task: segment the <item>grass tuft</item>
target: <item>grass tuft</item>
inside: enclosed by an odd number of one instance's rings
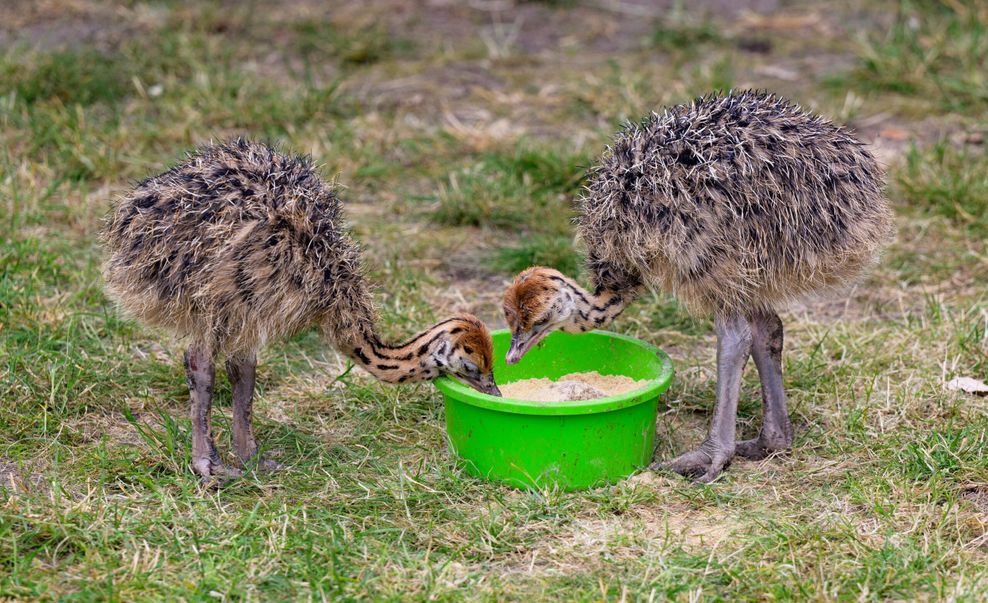
[[[474,226],[519,231],[544,231],[560,225],[573,213],[570,207],[571,197],[580,187],[588,162],[585,156],[552,149],[538,149],[521,145],[515,150],[482,154],[474,163],[459,171],[452,173],[438,195],[438,205],[432,216],[438,223],[453,226]]]
[[[134,91],[125,65],[115,56],[99,52],[94,49],[84,49],[79,51],[68,51],[16,59],[8,54],[0,64],[0,91],[13,90],[19,99],[25,103],[56,102],[67,106],[80,105],[86,106],[96,103],[117,103]]]
[[[345,66],[367,66],[390,59],[408,56],[414,49],[412,42],[406,38],[396,36],[382,28],[374,26],[355,29],[338,26],[329,21],[316,19],[308,19],[294,23],[296,38],[294,43],[297,53],[307,61],[337,60]]]
[[[885,34],[867,36],[860,44],[858,65],[848,73],[834,78],[830,84],[842,88],[848,85],[873,93],[892,93],[931,103],[944,110],[983,114],[988,108],[988,80],[984,68],[984,57],[988,55],[988,7],[980,3],[942,2],[918,2],[903,0],[899,5],[894,24]]]
[[[908,444],[902,452],[902,470],[907,477],[917,480],[944,479],[969,482],[977,480],[988,473],[988,457],[983,453],[988,447],[988,434],[984,429],[984,425],[977,424],[941,429],[931,433],[922,434],[918,439]]]
[[[547,234],[533,234],[523,237],[522,242],[514,246],[501,248],[494,253],[491,264],[494,268],[506,274],[514,274],[532,266],[545,266],[554,268],[566,274],[575,275],[581,267],[581,257],[574,249],[572,236]]]
[[[988,149],[979,148],[969,150],[957,147],[946,142],[941,142],[927,149],[912,148],[907,155],[905,168],[898,173],[896,181],[900,193],[912,209],[931,215],[943,216],[958,224],[969,227],[977,234],[988,237]]]
[[[669,51],[691,51],[704,44],[717,44],[722,43],[724,39],[720,31],[713,21],[708,18],[699,23],[674,22],[672,21],[660,23],[653,31],[651,41],[654,46]]]
[[[441,224],[499,229],[520,234],[520,240],[517,244],[504,246],[490,257],[489,262],[494,269],[507,273],[513,273],[532,265],[541,264],[572,274],[578,270],[579,258],[572,246],[573,202],[582,183],[588,161],[585,155],[549,148],[538,148],[522,145],[513,151],[486,153],[470,166],[450,175],[445,186],[441,189],[432,219]]]

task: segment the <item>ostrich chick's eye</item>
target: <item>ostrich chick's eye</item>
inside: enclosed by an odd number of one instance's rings
[[[504,315],[509,326],[513,328],[518,322],[518,317],[514,309],[507,305],[504,305],[502,308]]]

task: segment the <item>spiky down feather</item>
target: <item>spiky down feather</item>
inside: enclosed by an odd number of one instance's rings
[[[309,158],[284,155],[268,146],[240,138],[223,144],[205,146],[190,154],[188,160],[162,174],[143,181],[117,204],[105,227],[102,238],[107,252],[103,270],[110,291],[128,312],[147,323],[161,326],[228,354],[256,350],[268,341],[286,336],[317,322],[336,343],[354,341],[374,324],[374,312],[368,287],[361,273],[359,251],[345,229],[339,197],[317,175]]]
[[[883,191],[883,171],[862,143],[844,129],[776,95],[750,91],[702,97],[624,127],[591,171],[577,220],[579,233],[588,250],[588,268],[598,288],[627,289],[642,283],[669,290],[697,313],[744,313],[778,307],[805,295],[847,286],[875,262],[880,251],[893,235],[892,215]]]

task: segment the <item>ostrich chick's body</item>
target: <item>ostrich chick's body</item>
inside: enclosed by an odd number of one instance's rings
[[[238,470],[222,465],[212,438],[209,418],[214,377],[213,358],[223,352],[233,391],[233,441],[238,457],[247,462],[258,448],[250,425],[257,349],[316,323],[336,346],[379,379],[399,383],[433,378],[442,373],[453,373],[484,392],[498,394],[491,369],[492,345],[486,326],[471,315],[452,316],[398,346],[383,343],[375,333],[375,316],[368,287],[360,272],[359,251],[346,232],[337,195],[320,180],[307,159],[287,157],[263,145],[239,139],[226,144],[202,148],[181,165],[141,183],[117,205],[103,232],[107,256],[103,269],[110,291],[128,312],[147,323],[169,329],[190,340],[184,360],[192,399],[193,469],[202,476],[239,474]]]
[[[716,477],[736,453],[752,459],[791,445],[792,433],[782,383],[781,361],[783,328],[776,310],[805,295],[836,290],[857,279],[874,261],[893,233],[891,212],[884,197],[881,170],[863,145],[846,131],[774,95],[744,92],[704,98],[654,115],[620,133],[591,173],[578,218],[579,234],[588,249],[587,266],[596,288],[591,294],[554,270],[534,267],[520,274],[505,294],[505,313],[514,336],[507,360],[513,363],[553,328],[577,333],[608,324],[647,286],[671,290],[691,311],[714,315],[718,344],[717,401],[708,437],[699,448],[666,464],[670,469],[709,481]],[[763,385],[763,426],[757,439],[735,443],[735,424],[741,373],[749,355],[753,357]]]

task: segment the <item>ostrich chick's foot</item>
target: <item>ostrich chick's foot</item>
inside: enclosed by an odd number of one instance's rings
[[[191,345],[186,352],[184,359],[191,399],[192,441],[192,470],[206,482],[223,482],[243,475],[240,470],[223,464],[218,453],[212,436],[210,418],[211,404],[215,374],[211,352],[204,344]]]
[[[276,461],[266,458],[257,458],[245,462],[245,469],[252,469],[258,472],[271,473],[284,470],[286,466]]]
[[[697,449],[687,452],[672,460],[661,463],[653,463],[652,468],[668,470],[684,476],[693,478],[700,483],[709,483],[713,481],[729,466],[734,455],[734,451],[706,439]]]
[[[754,316],[751,321],[752,341],[752,356],[756,364],[762,385],[763,411],[763,424],[758,437],[736,443],[736,451],[738,455],[751,460],[762,460],[774,452],[790,449],[793,439],[793,428],[788,413],[786,398],[783,386],[782,361],[784,330],[781,320],[775,312],[762,312]]]
[[[717,335],[717,376],[716,403],[707,437],[696,450],[686,453],[662,465],[665,468],[685,476],[696,477],[699,483],[713,482],[729,464],[735,453],[736,419],[742,372],[751,351],[752,333],[747,320],[738,316],[728,316],[716,315],[715,328]]]
[[[285,468],[280,463],[258,456],[258,445],[252,427],[252,408],[256,370],[256,354],[252,352],[228,358],[226,367],[233,391],[233,440],[234,448],[245,469],[260,472],[273,472]]]
[[[225,482],[242,476],[243,472],[241,470],[223,463],[217,458],[213,458],[209,456],[195,457],[192,462],[192,468],[195,473],[198,474],[203,482],[209,482],[216,481]]]
[[[735,449],[737,455],[749,460],[763,460],[775,452],[789,449],[792,441],[791,433],[788,437],[772,438],[767,438],[763,435],[747,440],[737,442]]]

